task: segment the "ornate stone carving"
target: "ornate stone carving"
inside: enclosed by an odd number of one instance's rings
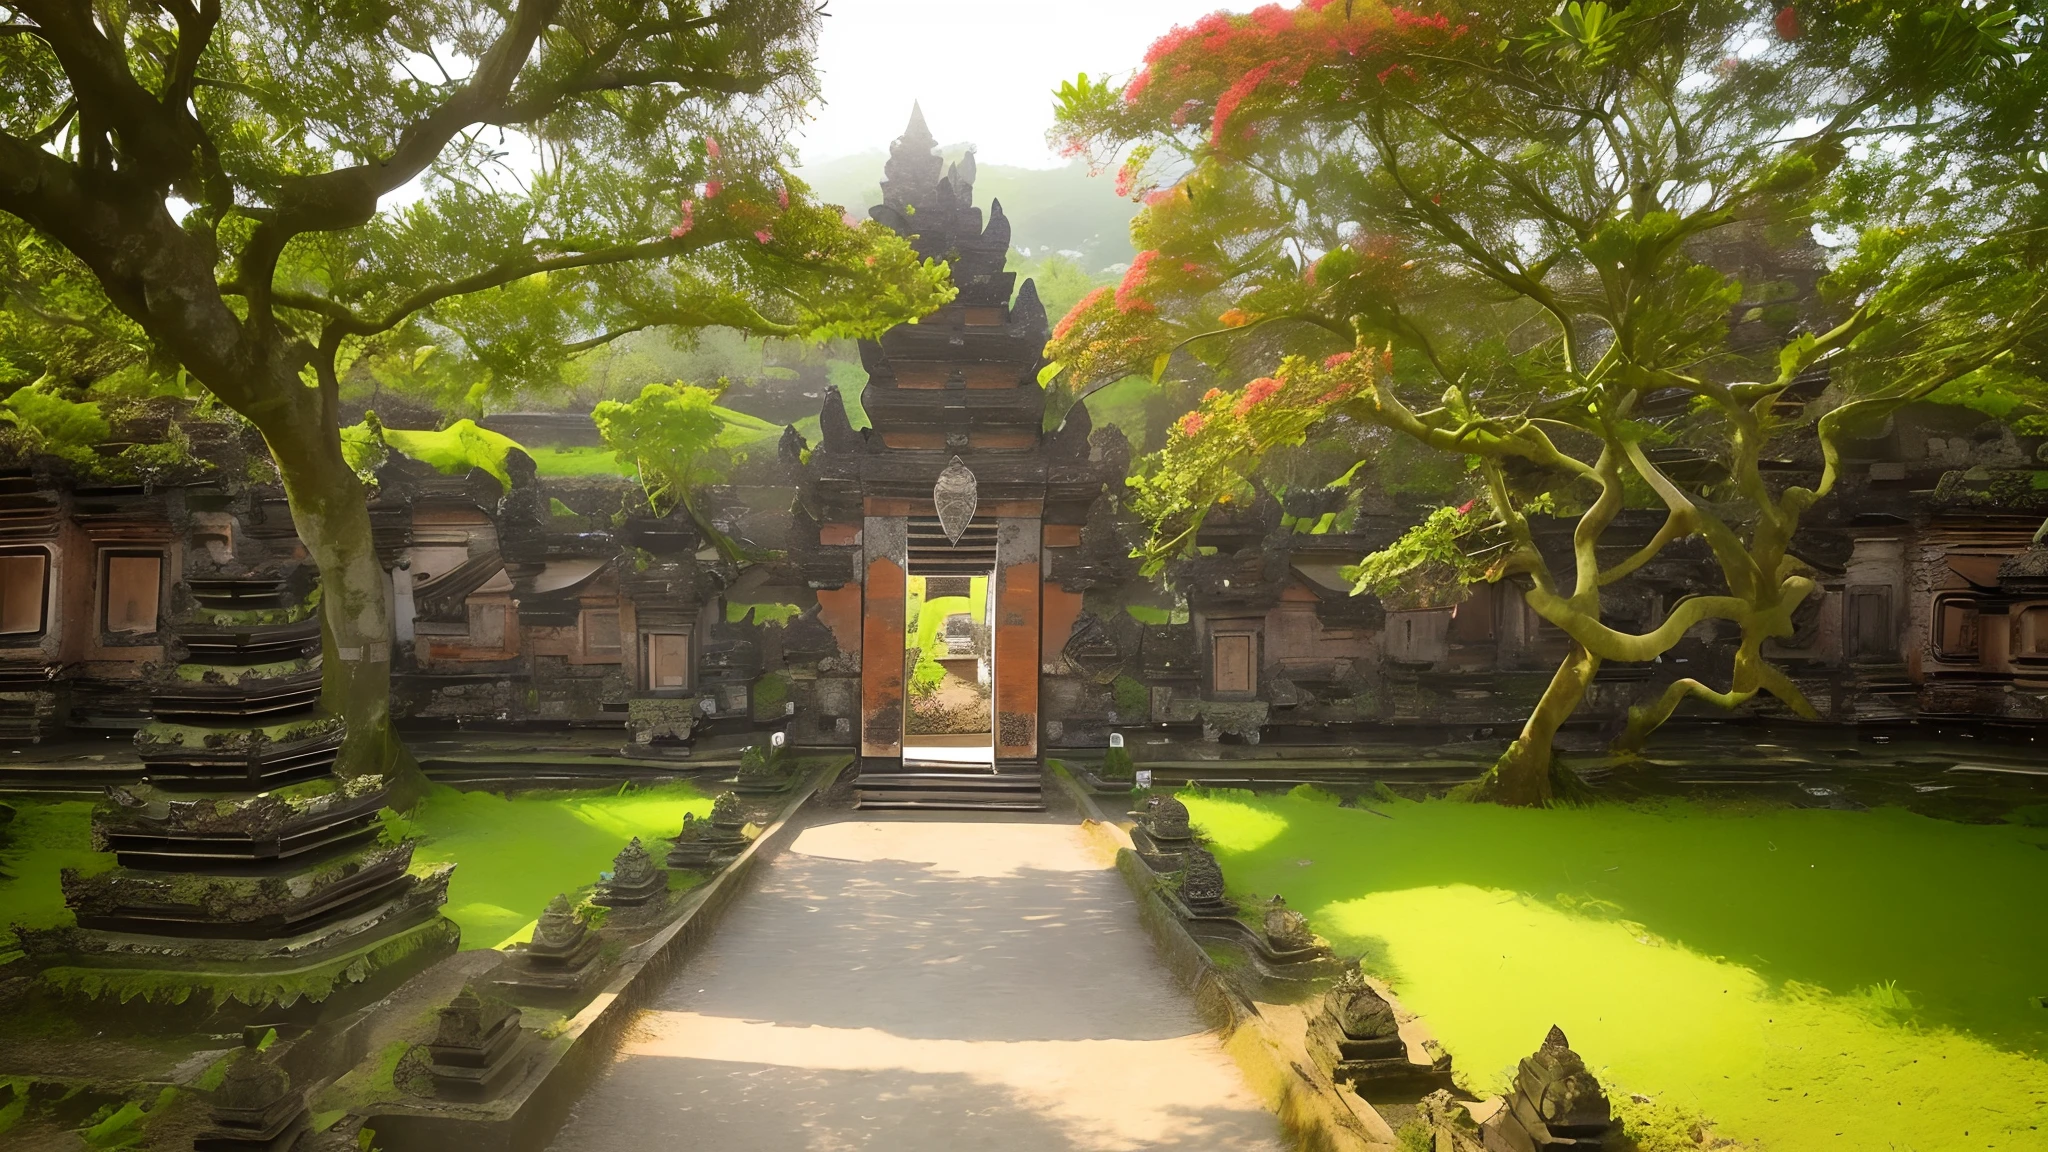
[[[298,1145],[308,1130],[309,1110],[302,1093],[291,1089],[289,1076],[254,1046],[256,1030],[251,1030],[245,1047],[234,1055],[210,1104],[211,1126],[198,1134],[192,1146],[200,1152],[283,1152]]]
[[[975,475],[956,455],[938,477],[933,490],[933,496],[940,525],[950,543],[957,545],[972,519],[978,506],[978,485]]]
[[[1204,915],[1229,914],[1232,909],[1225,897],[1225,883],[1220,867],[1212,855],[1204,849],[1195,846],[1187,851],[1180,891],[1181,900],[1191,912]]]
[[[1560,1145],[1596,1150],[1603,1148],[1616,1127],[1605,1092],[1570,1045],[1560,1028],[1553,1026],[1538,1051],[1521,1061],[1506,1105],[1481,1127],[1488,1152],[1520,1152]]]
[[[604,882],[594,902],[608,907],[619,908],[639,907],[655,902],[667,892],[667,874],[644,849],[637,836],[615,857],[611,878]]]
[[[439,1013],[436,1037],[428,1046],[430,1057],[428,1071],[437,1094],[453,1099],[477,1101],[496,1098],[526,1064],[519,1051],[524,1047],[519,1010],[497,998],[479,995],[472,986],[467,986]]]
[[[1263,926],[1269,942],[1276,952],[1292,952],[1315,948],[1318,942],[1305,917],[1287,906],[1283,897],[1275,895],[1267,906],[1263,919]]]

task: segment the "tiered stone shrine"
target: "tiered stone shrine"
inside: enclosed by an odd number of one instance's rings
[[[244,1048],[232,1054],[219,1087],[213,1091],[209,1109],[210,1125],[196,1135],[192,1144],[196,1152],[286,1152],[300,1145],[310,1128],[310,1110],[303,1092],[292,1089],[289,1076],[256,1047],[256,1034],[253,1029],[246,1039]]]
[[[453,1100],[482,1101],[497,1098],[529,1064],[525,1051],[528,1035],[522,1027],[520,1010],[494,997],[480,995],[467,985],[456,998],[438,1012],[437,1033],[429,1045],[428,1070],[437,1095]]]
[[[514,945],[493,974],[491,984],[512,997],[549,1001],[572,1000],[588,990],[601,972],[599,939],[577,917],[565,893],[556,895],[538,920],[530,942]]]
[[[721,867],[739,855],[747,845],[744,813],[737,794],[730,791],[715,797],[711,817],[703,819],[686,813],[683,826],[667,857],[668,867],[676,868],[711,869]]]
[[[1387,1090],[1415,1094],[1431,1089],[1450,1086],[1451,1062],[1447,1054],[1428,1064],[1411,1061],[1393,1007],[1353,968],[1325,993],[1320,1009],[1309,1023],[1308,1044],[1311,1055],[1334,1082],[1350,1085],[1367,1097]]]
[[[1171,796],[1154,796],[1148,798],[1140,811],[1131,835],[1135,849],[1146,863],[1156,871],[1167,872],[1178,871],[1186,867],[1186,853],[1198,845],[1190,826],[1188,810],[1182,802]]]
[[[593,903],[613,909],[645,909],[665,903],[668,875],[665,869],[655,863],[642,846],[637,836],[615,858],[611,875],[599,885],[599,891],[593,898]]]
[[[1538,1152],[1559,1147],[1593,1152],[1606,1147],[1618,1130],[1607,1095],[1559,1028],[1554,1025],[1535,1054],[1522,1060],[1504,1106],[1480,1126],[1486,1152]]]

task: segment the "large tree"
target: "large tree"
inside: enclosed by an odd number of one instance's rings
[[[100,320],[99,299],[145,338],[158,363],[177,366],[260,429],[278,464],[299,533],[322,573],[327,707],[349,720],[341,771],[376,771],[403,756],[387,723],[390,619],[361,486],[338,439],[340,377],[361,357],[416,358],[430,346],[456,358],[474,390],[547,380],[574,353],[651,325],[728,325],[769,336],[861,336],[931,310],[951,293],[944,274],[877,224],[852,225],[783,170],[781,133],[816,91],[811,61],[821,10],[810,0],[419,0],[413,3],[275,3],[270,0],[0,1],[0,211],[32,228],[76,279],[55,295],[75,318]]]
[[[1605,661],[1651,661],[1705,621],[1724,621],[1740,635],[1728,684],[1681,678],[1635,710],[1623,746],[1635,746],[1686,697],[1732,706],[1766,692],[1810,715],[1802,694],[1764,655],[1815,583],[1790,548],[1802,515],[1838,483],[1840,439],[1908,401],[2007,370],[2044,323],[2044,277],[2005,221],[1863,219],[1864,238],[1823,272],[1810,228],[1860,144],[1937,136],[1989,74],[2033,65],[2014,38],[2040,33],[1999,6],[1948,2],[1782,6],[1729,0],[1565,3],[1554,10],[1508,0],[1417,10],[1359,0],[1311,0],[1208,18],[1161,38],[1127,85],[1083,78],[1060,90],[1060,135],[1142,186],[1146,171],[1175,171],[1133,224],[1141,252],[1119,287],[1084,300],[1060,325],[1049,354],[1081,386],[1144,366],[1158,379],[1183,349],[1237,380],[1280,365],[1239,388],[1212,390],[1131,481],[1154,566],[1193,547],[1207,511],[1255,489],[1276,448],[1322,436],[1338,420],[1373,425],[1469,463],[1469,504],[1444,509],[1359,567],[1359,591],[1385,591],[1432,566],[1459,580],[1513,580],[1531,609],[1568,635],[1571,648],[1483,789],[1508,803],[1546,803],[1554,793],[1553,737]],[[1616,627],[1602,592],[1689,537],[1706,543],[1725,588],[1679,601],[1641,628]],[[1661,509],[1663,526],[1638,549],[1602,547],[1628,506]],[[1815,446],[1812,475],[1788,485],[1762,464],[1800,439]],[[1567,554],[1546,554],[1533,521],[1544,515],[1573,521]]]

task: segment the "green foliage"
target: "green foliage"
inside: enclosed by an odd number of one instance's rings
[[[1150,708],[1150,690],[1145,684],[1126,674],[1119,674],[1111,683],[1115,709],[1119,716],[1130,717],[1146,717]]]
[[[726,620],[731,623],[740,623],[751,615],[754,625],[781,627],[802,614],[803,608],[799,605],[775,602],[743,603],[729,600],[726,606]]]
[[[607,445],[623,460],[633,460],[650,507],[661,516],[681,506],[725,558],[736,562],[746,558],[740,547],[696,509],[694,489],[723,480],[730,468],[745,456],[726,446],[732,430],[751,431],[767,422],[721,409],[716,403],[721,391],[679,383],[672,385],[650,384],[631,402],[605,401],[591,415]]]
[[[1101,768],[1098,774],[1102,780],[1117,782],[1126,782],[1135,780],[1135,770],[1134,763],[1127,749],[1122,747],[1110,747],[1106,752]]]
[[[1396,1133],[1397,1141],[1396,1146],[1399,1152],[1436,1152],[1436,1143],[1433,1131],[1427,1124],[1419,1120],[1412,1120],[1402,1125]]]
[[[477,425],[474,421],[464,419],[438,431],[381,428],[382,440],[388,447],[429,465],[444,474],[460,476],[480,469],[508,489],[511,483],[507,457],[514,451],[523,451],[522,447],[510,438]]]
[[[1461,587],[1484,578],[1488,568],[1470,554],[1472,536],[1485,526],[1485,519],[1468,506],[1436,509],[1420,524],[1409,528],[1391,544],[1344,571],[1345,577],[1354,581],[1353,595],[1370,593],[1401,607],[1425,607],[1462,598]]]
[[[620,462],[616,454],[606,449],[590,447],[553,448],[520,445],[534,461],[538,475],[543,478],[572,478],[594,476],[630,476],[634,472],[632,466]]]
[[[767,672],[756,680],[752,688],[751,699],[754,718],[762,722],[772,722],[783,718],[785,705],[789,698],[790,680],[786,674],[778,672]]]

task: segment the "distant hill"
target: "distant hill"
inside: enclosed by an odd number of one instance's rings
[[[1063,168],[1035,169],[978,162],[974,201],[986,211],[991,201],[1000,199],[1013,227],[1013,246],[1035,258],[1050,252],[1069,252],[1085,271],[1099,275],[1112,266],[1128,263],[1134,254],[1129,237],[1129,224],[1138,206],[1113,195],[1113,176],[1090,177],[1084,164],[1077,161]],[[868,207],[881,201],[880,180],[887,153],[880,150],[808,164],[797,171],[822,201],[840,204],[863,218]],[[958,160],[968,146],[956,143],[939,149],[949,161]]]

